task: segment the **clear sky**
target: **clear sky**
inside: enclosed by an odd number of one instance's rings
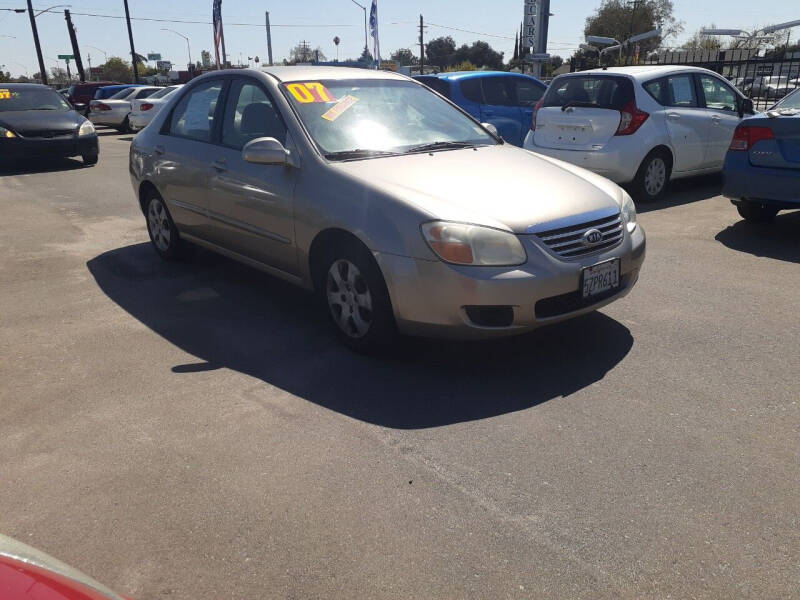
[[[269,10],[272,23],[273,51],[275,61],[286,57],[292,46],[303,40],[320,47],[329,58],[335,58],[336,50],[332,41],[335,36],[341,37],[340,58],[356,57],[363,48],[363,11],[350,0],[223,0],[223,14],[229,60],[236,62],[249,56],[267,57],[263,12]],[[428,23],[427,38],[450,34],[458,44],[484,39],[508,57],[513,52],[514,34],[522,19],[523,0],[379,0],[382,56],[386,57],[398,47],[410,47],[416,51],[418,18],[422,13]],[[763,3],[746,0],[674,0],[676,17],[685,23],[685,33],[670,44],[675,45],[702,26],[714,23],[719,27],[744,28],[800,19],[800,3],[787,0]],[[123,16],[123,0],[34,0],[34,7],[40,10],[61,2],[70,5],[85,64],[88,53],[94,65],[103,62],[103,54],[91,45],[111,55],[130,57],[124,20],[85,16],[77,13],[88,13]],[[188,61],[186,41],[160,29],[171,28],[189,37],[193,60],[198,61],[202,49],[212,50],[212,30],[210,24],[164,23],[137,20],[132,23],[137,53],[160,52],[164,58],[182,66]],[[28,16],[0,10],[0,64],[14,75],[38,71]],[[600,4],[600,0],[551,0],[550,53],[569,56],[582,40],[584,19]],[[210,22],[212,0],[129,0],[132,17],[186,21]],[[45,13],[37,19],[44,55],[52,59],[71,50],[62,8],[53,13]],[[0,0],[0,9],[25,7],[25,0]],[[792,32],[792,40],[800,38],[800,27]],[[56,63],[46,59],[48,69]],[[358,0],[364,5],[372,0]]]

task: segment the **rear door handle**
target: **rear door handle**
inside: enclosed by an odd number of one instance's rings
[[[153,149],[154,153],[158,155],[162,155],[166,152],[164,146],[159,144],[160,145],[156,145]]]
[[[718,115],[712,115],[711,119],[715,124],[719,124],[721,121],[721,117]]]
[[[216,171],[221,172],[227,171],[227,165],[225,160],[217,160],[213,162],[212,161],[212,166]]]

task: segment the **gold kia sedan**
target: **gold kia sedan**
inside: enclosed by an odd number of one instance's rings
[[[199,77],[179,91],[130,145],[130,175],[155,251],[165,259],[176,258],[187,243],[200,245],[319,293],[338,338],[354,350],[369,351],[387,347],[397,333],[440,337],[479,338],[516,334],[592,311],[626,295],[636,283],[645,255],[645,237],[630,196],[616,184],[580,168],[506,144],[489,125],[482,124],[427,87],[404,76],[388,72],[332,67],[272,67],[261,70],[219,71]]]

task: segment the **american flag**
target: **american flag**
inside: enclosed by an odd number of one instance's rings
[[[372,0],[369,22],[371,35],[373,38],[374,52],[373,52],[377,67],[380,68],[380,51],[378,25],[378,15],[377,0]]]
[[[222,23],[221,6],[222,0],[214,0],[212,17],[214,34],[214,44],[217,68],[220,68],[220,54],[219,49],[222,33]]]

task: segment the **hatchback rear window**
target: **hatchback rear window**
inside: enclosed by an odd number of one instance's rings
[[[591,105],[601,108],[619,110],[634,99],[634,91],[632,82],[627,77],[618,77],[606,75],[571,75],[556,78],[551,84],[543,100],[543,107],[561,107],[568,103],[579,104],[584,106]]]
[[[435,77],[421,77],[417,79],[419,81],[448,99],[450,98],[450,85],[448,81]]]

